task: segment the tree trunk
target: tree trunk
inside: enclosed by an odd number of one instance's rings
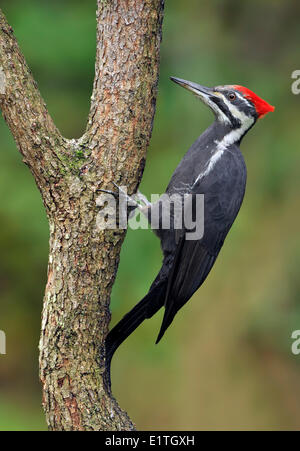
[[[70,140],[63,138],[53,123],[11,30],[0,9],[0,107],[26,163],[32,172],[42,196],[50,224],[50,247],[48,277],[44,301],[40,347],[40,372],[43,389],[43,403],[50,430],[131,430],[135,427],[125,412],[121,410],[106,384],[104,343],[110,319],[109,307],[111,290],[116,276],[121,248],[126,232],[120,229],[100,231],[97,227],[96,220],[99,209],[96,204],[99,188],[112,189],[111,181],[127,186],[129,194],[135,191],[142,176],[148,143],[151,135],[156,100],[162,20],[164,0],[98,0],[96,73],[87,130],[82,138]]]

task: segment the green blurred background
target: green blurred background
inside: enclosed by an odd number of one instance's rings
[[[146,195],[163,192],[174,169],[192,142],[213,120],[211,113],[191,95],[168,81],[171,75],[210,85],[235,83],[245,85],[276,106],[276,111],[258,123],[245,139],[242,146],[248,169],[248,183],[244,204],[212,272],[204,285],[180,313],[159,346],[154,345],[161,319],[161,313],[141,326],[118,351],[113,362],[112,374],[114,394],[141,430],[237,429],[300,429],[300,357],[291,353],[291,332],[300,328],[299,276],[300,256],[299,221],[299,135],[299,97],[291,93],[291,73],[300,67],[299,55],[300,33],[300,2],[295,0],[167,0],[166,5],[161,60],[161,72],[154,130],[141,189]],[[7,334],[7,355],[0,357],[0,429],[33,430],[46,428],[41,406],[41,391],[38,378],[38,343],[43,292],[46,280],[48,241],[48,227],[40,196],[30,172],[23,164],[6,124],[0,119],[0,177],[0,328]],[[12,26],[57,125],[66,137],[80,137],[85,127],[94,72],[95,38],[95,0],[1,0],[1,6]],[[149,230],[129,231],[122,252],[119,273],[113,292],[111,309],[114,323],[145,294],[161,263],[160,243]]]

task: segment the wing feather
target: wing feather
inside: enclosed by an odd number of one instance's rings
[[[188,301],[198,288],[203,284],[215,262],[229,230],[239,210],[243,197],[243,193],[236,192],[232,198],[228,198],[226,203],[222,205],[219,193],[223,191],[217,190],[205,194],[205,201],[204,234],[202,238],[196,241],[186,239],[186,229],[181,230],[180,237],[176,249],[175,256],[169,274],[165,302],[165,312],[161,328],[156,343],[160,341],[164,333],[171,323],[178,310]],[[199,186],[194,189],[199,192]],[[194,208],[192,202],[190,208]]]

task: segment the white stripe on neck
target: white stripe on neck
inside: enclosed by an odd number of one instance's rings
[[[212,155],[208,162],[204,171],[198,175],[197,179],[195,180],[194,185],[198,182],[204,177],[209,174],[217,162],[222,156],[224,152],[229,147],[233,144],[239,141],[244,134],[250,127],[254,123],[254,118],[249,117],[242,113],[240,114],[244,116],[244,121],[240,127],[231,131],[226,135],[225,135],[221,141],[214,140],[216,147],[216,151]]]
[[[212,155],[206,166],[205,170],[201,173],[198,176],[195,181],[193,186],[194,186],[204,177],[209,174],[210,171],[212,170],[216,163],[221,157],[224,151],[223,149],[219,149],[217,145],[217,149]]]
[[[217,145],[217,150],[221,150],[222,151],[226,150],[229,146],[239,141],[241,138],[254,122],[254,118],[244,115],[245,116],[244,121],[240,127],[231,131],[226,135],[225,135],[221,141],[214,141]]]

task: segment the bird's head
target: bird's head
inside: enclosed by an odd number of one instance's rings
[[[258,118],[261,118],[269,112],[274,111],[275,108],[247,88],[239,85],[227,85],[210,88],[188,81],[177,78],[171,77],[171,80],[195,94],[204,103],[209,106],[214,113],[217,120],[233,129],[241,129],[241,135],[245,134],[247,130],[251,128]]]

